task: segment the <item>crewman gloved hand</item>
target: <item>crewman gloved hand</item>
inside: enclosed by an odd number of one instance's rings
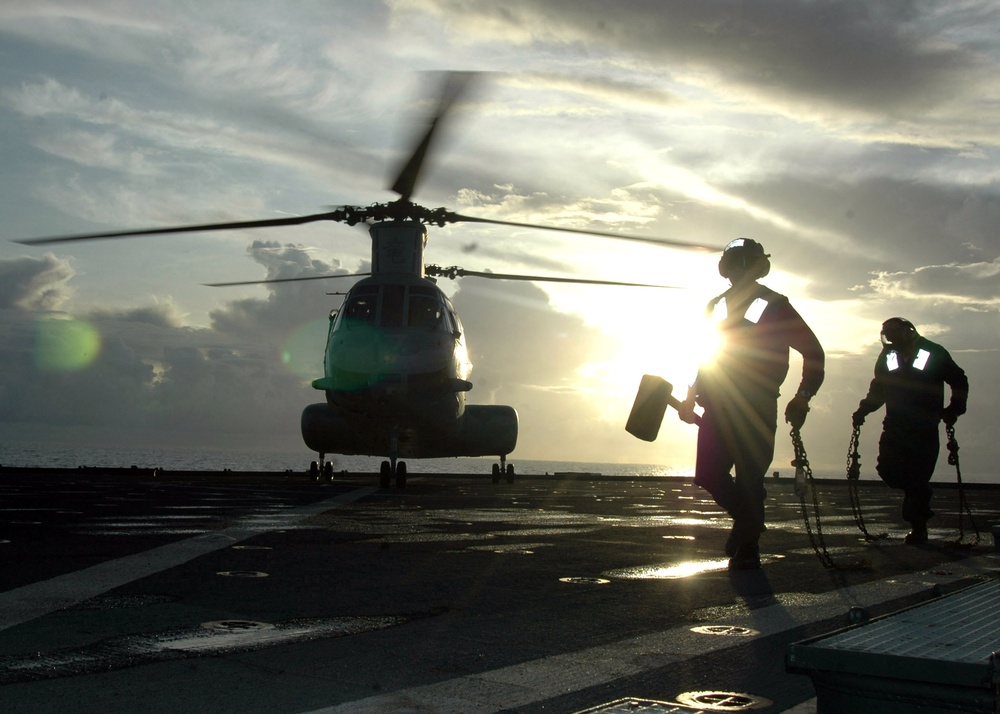
[[[696,423],[695,404],[695,400],[693,399],[687,399],[682,402],[680,402],[677,408],[678,417],[685,423],[692,424]]]
[[[804,423],[809,410],[808,401],[805,397],[797,395],[791,399],[786,407],[785,414],[785,421],[791,425],[793,429],[801,429]]]
[[[853,427],[857,428],[863,425],[866,417],[865,413],[859,409],[852,414],[852,423]]]
[[[943,409],[942,408],[941,417],[942,421],[948,426],[954,426],[958,418],[965,411],[960,409],[953,404],[951,404]]]

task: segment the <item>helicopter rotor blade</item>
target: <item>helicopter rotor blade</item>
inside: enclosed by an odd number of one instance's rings
[[[502,280],[567,283],[612,286],[640,287],[666,289],[683,289],[677,286],[639,283],[578,278],[495,273],[466,270],[455,266],[444,268],[434,265],[429,265],[424,268],[427,275],[433,277],[445,277],[451,279],[462,277],[475,277]]]
[[[281,218],[192,225],[95,233],[45,237],[16,240],[12,241],[24,245],[40,245],[81,241],[131,237],[135,236],[212,231],[296,225],[325,220],[352,223],[355,209],[343,207],[331,212]]]
[[[477,217],[448,212],[448,222],[468,222],[565,232],[639,242],[670,248],[677,248],[705,252],[722,252],[722,247],[688,241],[640,236],[587,229],[535,224]]]
[[[445,76],[437,108],[421,139],[416,145],[408,160],[403,164],[390,190],[399,194],[403,202],[409,202],[414,192],[423,165],[431,146],[453,105],[466,91],[475,73],[471,72],[449,72]]]
[[[305,276],[290,278],[285,278],[258,280],[226,282],[212,283],[201,284],[204,286],[211,287],[228,287],[267,284],[298,282],[307,281],[370,276],[370,272],[363,273]]]

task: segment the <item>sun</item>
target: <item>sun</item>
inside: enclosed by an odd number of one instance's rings
[[[594,321],[619,347],[611,359],[589,364],[584,369],[588,378],[604,396],[619,395],[623,401],[631,401],[643,374],[652,374],[663,378],[673,385],[673,394],[680,399],[684,399],[701,366],[710,363],[720,344],[720,336],[713,321],[706,316],[704,299],[688,292],[678,292],[662,299],[660,303],[629,311],[618,311],[612,316]]]

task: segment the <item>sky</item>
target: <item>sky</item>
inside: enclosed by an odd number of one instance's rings
[[[771,254],[772,272],[761,282],[788,296],[826,348],[828,374],[801,433],[813,470],[844,471],[853,413],[871,378],[883,319],[900,314],[949,350],[971,379],[969,411],[957,424],[963,473],[996,478],[1000,448],[995,429],[1000,383],[993,381],[1000,345],[1000,163],[1000,7],[988,0],[867,2],[594,0],[366,0],[257,2],[6,0],[0,7],[0,424],[3,441],[303,450],[298,419],[305,405],[324,399],[309,383],[321,375],[326,323],[343,280],[212,289],[204,283],[351,272],[367,268],[371,242],[362,229],[334,223],[31,247],[12,242],[18,238],[299,215],[392,200],[391,181],[431,105],[438,72],[477,71],[476,89],[458,105],[413,197],[423,205],[494,219],[635,234],[722,247],[736,237],[753,237]],[[683,472],[693,466],[696,428],[667,415],[656,442],[640,442],[623,430],[641,375],[657,373],[683,390],[697,367],[694,338],[707,301],[728,287],[717,271],[718,255],[549,231],[462,223],[430,230],[427,262],[481,270],[664,284],[672,290],[464,280],[442,282],[464,320],[474,366],[469,403],[513,405],[521,417],[517,459],[656,464]],[[881,412],[862,428],[862,468],[873,474]],[[788,470],[793,448],[781,424],[773,469]],[[780,408],[798,385],[802,361],[794,353]],[[955,479],[942,454],[937,480]]]

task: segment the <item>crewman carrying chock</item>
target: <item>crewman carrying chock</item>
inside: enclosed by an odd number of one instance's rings
[[[684,422],[695,423],[695,403],[704,407],[699,429],[694,483],[707,490],[733,520],[733,528],[725,547],[731,570],[760,568],[759,538],[765,529],[764,501],[765,495],[764,479],[774,455],[779,389],[789,370],[789,349],[797,350],[803,357],[803,374],[797,391],[786,407],[785,420],[798,430],[806,419],[809,401],[823,383],[825,358],[823,349],[812,330],[784,296],[756,282],[770,272],[770,259],[759,242],[741,237],[727,245],[718,264],[719,274],[730,281],[731,287],[708,303],[707,313],[717,322],[722,342],[713,360],[702,365],[677,413]]]

